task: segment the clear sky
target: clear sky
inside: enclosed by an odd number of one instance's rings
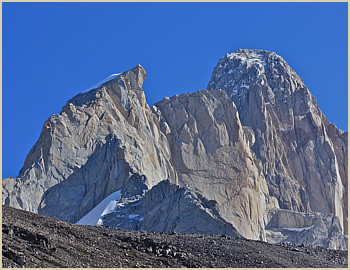
[[[144,84],[147,102],[151,105],[166,96],[205,89],[211,77],[211,73],[219,58],[240,48],[269,50],[281,55],[300,76],[317,100],[324,114],[341,129],[347,131],[348,96],[348,12],[347,3],[3,3],[3,70],[2,93],[3,177],[17,176],[29,151],[39,137],[43,123],[52,114],[59,113],[68,99],[113,73],[120,73],[141,64],[149,74]]]

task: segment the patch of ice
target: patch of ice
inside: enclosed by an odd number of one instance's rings
[[[238,95],[242,95],[246,93],[248,91],[244,89],[248,89],[249,91],[250,86],[244,82],[240,82],[242,83],[240,85],[236,84],[233,88],[231,94],[230,92],[229,98],[232,99],[233,97],[234,96],[238,94],[239,91],[241,93]],[[236,82],[231,82],[231,86],[233,86],[235,83]]]
[[[274,68],[273,68],[273,72],[278,73],[280,72],[276,69]]]
[[[293,130],[293,126],[289,125],[283,125],[279,127],[277,127],[277,130],[281,131],[285,132],[283,131],[288,131]]]
[[[249,85],[248,85],[244,83],[243,82],[240,86],[241,88],[245,88],[249,89]]]
[[[302,232],[302,231],[311,229],[313,226],[312,224],[312,226],[300,228],[288,228],[284,227],[282,228],[290,231]]]
[[[239,53],[235,52],[233,53],[225,55],[231,60],[234,58],[239,59],[241,63],[240,63],[241,65],[246,63],[250,65],[256,64],[260,66],[261,65],[265,65],[265,57],[261,54],[254,52],[249,53],[248,56],[244,53]]]
[[[119,190],[108,196],[95,207],[88,213],[77,222],[76,224],[83,225],[92,225],[101,224],[101,217],[113,211],[114,210],[121,195],[121,191]]]
[[[120,208],[125,206],[125,203],[117,203],[117,206]]]
[[[81,92],[82,93],[86,93],[90,91],[99,87],[105,83],[112,80],[113,79],[119,76],[122,73],[115,73],[117,74],[112,74],[107,77],[101,81],[92,86]]]

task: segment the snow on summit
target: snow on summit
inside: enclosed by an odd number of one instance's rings
[[[110,75],[104,79],[100,81],[92,86],[81,92],[82,93],[86,93],[101,86],[105,83],[112,80],[120,75],[122,73],[115,73]]]
[[[241,61],[241,65],[247,63],[249,67],[250,66],[254,64],[266,65],[266,57],[261,51],[257,50],[239,50],[230,54],[226,54],[226,58],[231,59],[229,60],[237,59]]]

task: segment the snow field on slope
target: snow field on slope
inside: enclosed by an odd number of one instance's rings
[[[113,211],[114,210],[121,195],[121,191],[119,190],[108,196],[95,207],[88,213],[77,222],[76,224],[81,225],[93,225],[102,224],[102,222],[101,218],[105,215]]]

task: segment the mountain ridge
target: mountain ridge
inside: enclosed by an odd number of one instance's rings
[[[45,123],[39,139],[28,155],[18,178],[3,179],[3,204],[31,211],[74,223],[79,221],[113,193],[120,192],[120,196],[111,200],[113,207],[106,215],[96,217],[101,223],[135,229],[153,230],[156,225],[147,221],[146,215],[152,212],[153,220],[162,220],[158,227],[168,232],[177,228],[182,232],[202,233],[208,222],[219,225],[211,227],[210,234],[223,234],[221,224],[226,224],[225,234],[233,236],[239,234],[246,238],[274,242],[291,241],[308,244],[314,244],[337,249],[347,249],[347,133],[339,130],[329,122],[319,109],[315,100],[300,78],[279,55],[268,51],[243,49],[222,57],[214,69],[208,89],[163,99],[149,108],[142,85],[147,73],[141,65],[112,78],[96,88],[79,94],[68,101],[60,114],[51,116]],[[152,203],[152,198],[157,197],[156,190],[162,194],[176,194],[184,188],[189,191],[188,195],[174,196],[175,201],[167,200],[164,196]],[[142,212],[136,204],[153,205],[157,211]],[[192,217],[185,217],[182,209],[197,209]],[[313,220],[301,213],[318,213]],[[166,220],[167,209],[173,218]],[[184,226],[193,222],[193,228]]]

